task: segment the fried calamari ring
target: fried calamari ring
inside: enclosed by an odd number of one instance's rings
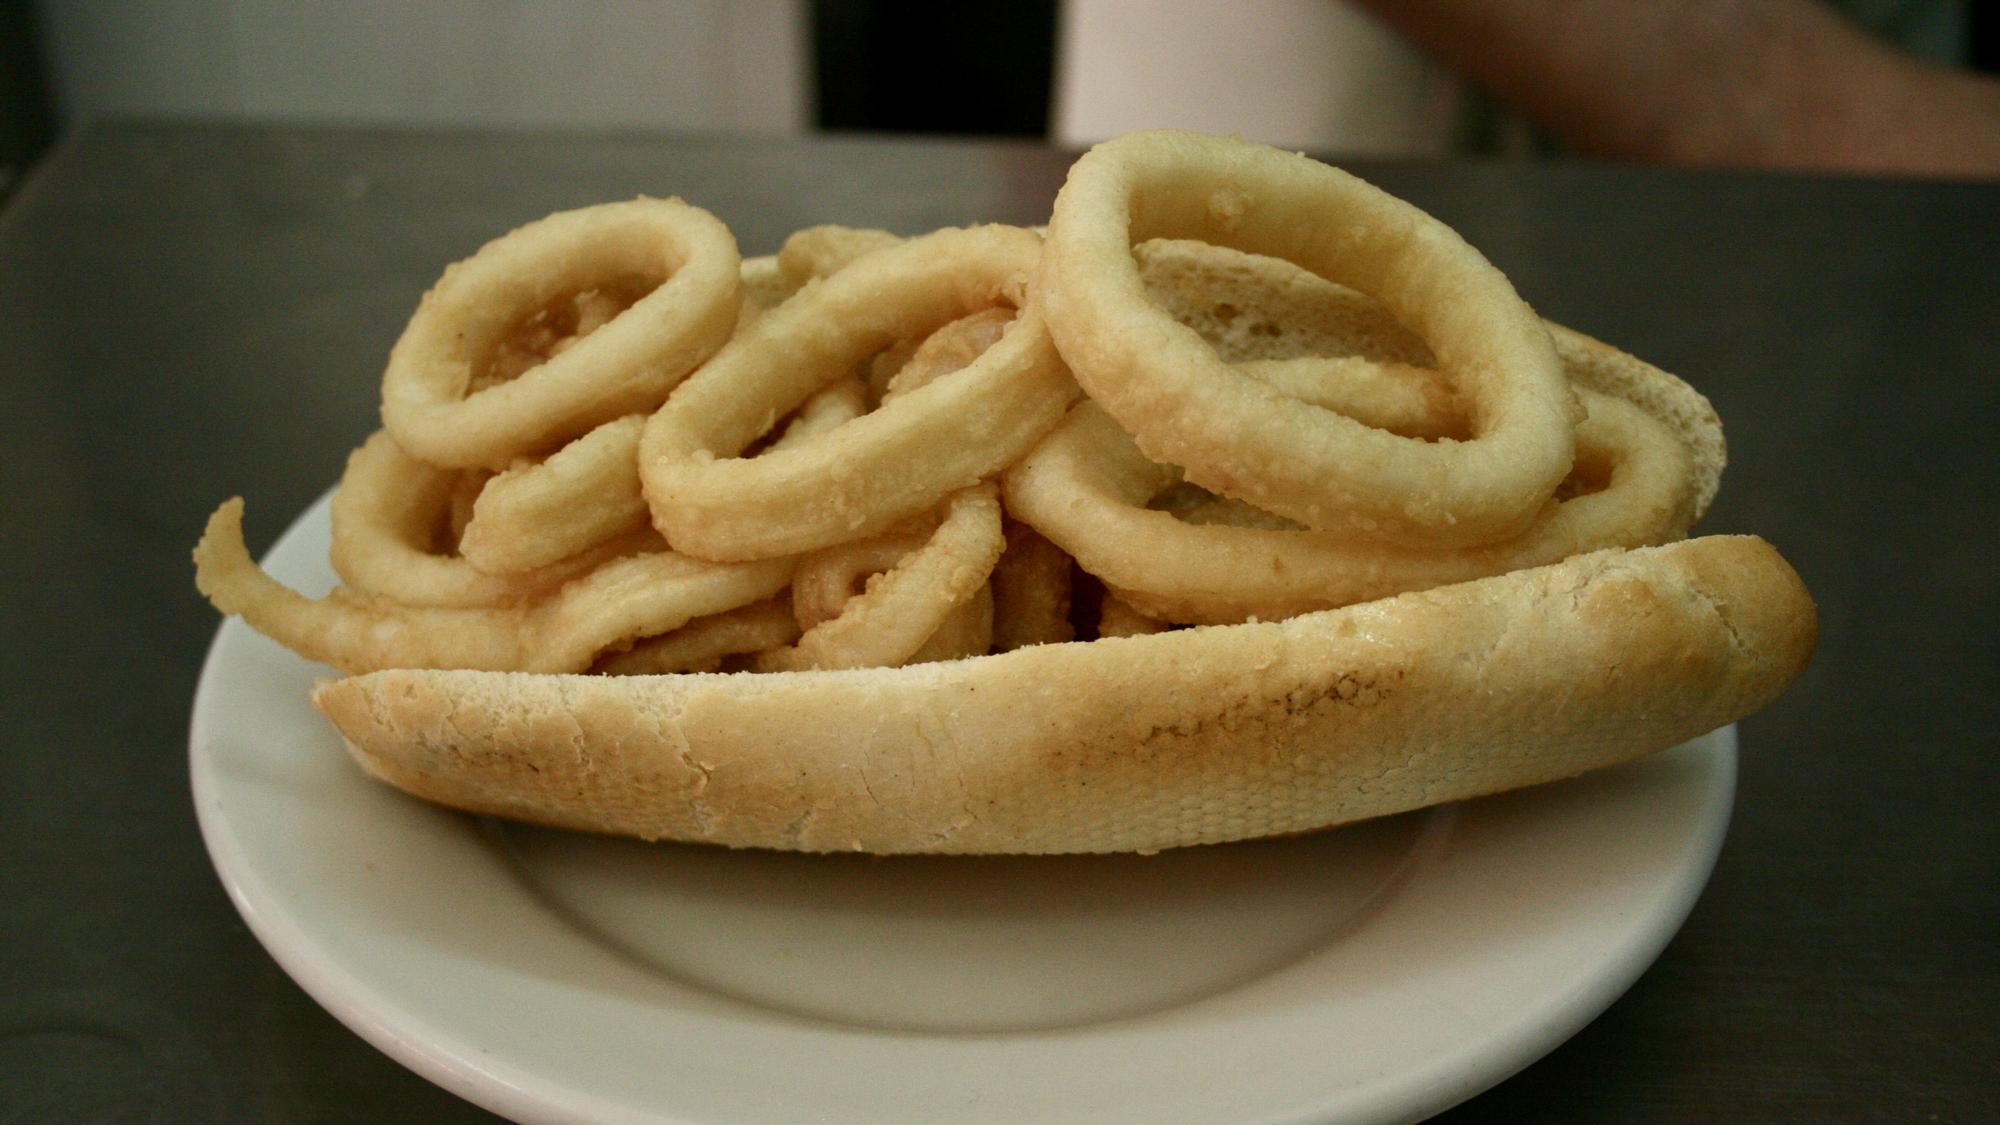
[[[628,533],[645,524],[646,508],[640,490],[636,455],[643,416],[630,416],[602,425],[543,460],[513,466],[493,477],[474,503],[474,516],[461,539],[460,551],[477,570],[500,576],[535,570]],[[905,393],[966,365],[994,343],[1014,317],[1013,311],[994,307],[950,322],[921,340],[908,342],[909,350],[884,376],[885,395]],[[808,399],[771,449],[782,448],[866,412],[858,381],[839,382]],[[773,257],[745,260],[742,326],[791,296]],[[902,241],[894,235],[841,228],[811,228],[823,236],[884,234],[890,244]]]
[[[1170,627],[1167,622],[1139,611],[1119,595],[1107,588],[1099,601],[1096,631],[1098,639],[1149,635],[1167,631]]]
[[[938,379],[968,366],[1003,337],[1016,315],[1012,309],[997,307],[978,311],[944,325],[922,340],[886,380],[877,401],[886,402],[930,384]]]
[[[1465,437],[1465,409],[1447,383],[1435,374],[1431,351],[1374,299],[1281,259],[1188,240],[1154,239],[1135,246],[1134,253],[1149,299],[1197,333],[1237,369],[1284,393],[1410,437]],[[1695,518],[1701,517],[1716,494],[1727,457],[1722,427],[1709,401],[1685,381],[1616,348],[1551,321],[1543,321],[1572,385],[1625,398],[1673,427],[1694,457]],[[1374,360],[1375,368],[1349,363],[1350,359]]]
[[[867,412],[865,388],[858,377],[846,377],[814,393],[791,417],[777,437],[770,443],[765,452],[788,449],[802,445],[817,435],[831,431]]]
[[[525,460],[495,475],[475,496],[459,538],[461,552],[477,570],[501,575],[537,569],[648,525],[647,512],[641,495],[636,462],[637,446],[645,415],[639,414],[605,423],[541,460]],[[747,258],[741,265],[742,295],[737,330],[789,297],[793,289],[778,271],[775,257]],[[800,413],[815,411],[818,395]]]
[[[994,598],[990,583],[981,585],[970,599],[953,608],[935,631],[905,664],[917,664],[960,659],[986,655],[991,650],[994,633]]]
[[[874,229],[829,226],[810,228],[797,233],[786,243],[792,252],[792,268],[800,274],[800,282],[828,275],[865,253],[904,241],[900,236]],[[938,329],[927,337],[898,340],[868,361],[864,377],[870,405],[877,405],[887,397],[891,380],[909,364],[921,346],[941,334],[951,334],[957,321]]]
[[[1230,370],[1265,386],[1280,395],[1337,413],[1360,423],[1405,438],[1462,440],[1470,429],[1462,403],[1436,371],[1413,365],[1350,356],[1247,360],[1231,364]]]
[[[1217,495],[1190,483],[1184,481],[1171,486],[1147,504],[1152,509],[1169,512],[1184,523],[1291,531],[1306,530],[1294,521],[1262,510],[1234,498]]]
[[[894,568],[902,560],[924,546],[936,529],[935,519],[925,527],[899,528],[885,534],[822,549],[801,557],[794,574],[791,602],[796,623],[805,630],[838,616],[850,600],[862,593],[871,578]]]
[[[646,417],[635,414],[600,425],[542,460],[525,463],[494,475],[476,498],[458,549],[473,567],[495,576],[532,571],[646,525],[646,508],[638,488],[636,450]]]
[[[1501,544],[1450,551],[1412,549],[1358,541],[1342,533],[1235,526],[1235,522],[1198,524],[1146,506],[1179,479],[1176,469],[1149,460],[1107,414],[1091,402],[1080,404],[1056,431],[1004,477],[1009,514],[1034,526],[1138,611],[1173,622],[1223,624],[1258,618],[1272,620],[1548,563],[1593,549],[1647,545],[1679,537],[1691,521],[1692,477],[1688,452],[1668,426],[1623,400],[1584,391],[1590,413],[1579,427],[1577,472],[1569,478],[1576,493],[1549,506],[1527,532]]]
[[[903,241],[901,237],[885,230],[825,224],[797,230],[787,238],[776,257],[777,270],[795,289],[810,281],[831,275],[860,257]]]
[[[883,535],[826,548],[802,557],[794,576],[791,603],[797,626],[808,630],[839,616],[853,599],[865,592],[873,579],[889,571],[920,550],[933,538],[939,522],[934,513],[930,519],[910,521]],[[992,647],[995,630],[994,597],[990,582],[971,598],[950,611],[925,643],[905,663],[917,663],[982,655]]]
[[[242,500],[232,498],[213,513],[195,552],[197,586],[222,613],[239,615],[252,627],[305,657],[353,673],[388,668],[453,668],[539,672],[581,672],[602,652],[640,637],[669,632],[696,618],[719,613],[772,596],[789,583],[790,560],[732,564],[708,563],[665,551],[609,561],[537,602],[502,608],[412,607],[339,589],[319,600],[307,597],[270,578],[249,555],[241,535]]]
[[[968,315],[944,325],[923,338],[899,341],[867,361],[864,378],[868,402],[876,406],[889,398],[907,392],[965,366],[998,339],[1015,316],[1011,309],[995,308]]]
[[[613,557],[660,545],[642,521],[619,537],[594,544],[593,548],[504,575],[484,573],[451,549],[459,505],[466,485],[479,483],[472,471],[438,469],[410,456],[384,431],[379,431],[353,452],[331,503],[331,565],[344,583],[356,591],[413,605],[460,607],[506,606],[538,597]]]
[[[658,675],[719,671],[726,659],[793,644],[801,633],[784,598],[773,598],[719,614],[700,618],[668,633],[639,640],[628,650],[602,655],[591,671],[611,675]]]
[[[1075,164],[1055,203],[1033,303],[1086,392],[1137,436],[1148,457],[1187,466],[1190,480],[1316,528],[1357,532],[1412,546],[1461,547],[1502,540],[1524,531],[1568,472],[1574,453],[1574,401],[1544,328],[1499,271],[1441,222],[1349,175],[1298,155],[1240,141],[1163,131],[1133,134],[1097,146]],[[1194,332],[1148,301],[1132,251],[1133,243],[1162,236],[1195,238],[1285,259],[1374,297],[1425,341],[1467,406],[1473,436],[1465,442],[1420,443],[1361,424],[1241,378]]]
[[[460,553],[478,570],[497,575],[534,571],[649,528],[647,507],[641,493],[637,457],[645,416],[634,415],[600,426],[545,459],[497,473],[479,493],[459,544]],[[818,391],[802,405],[770,448],[783,449],[859,416],[865,410],[859,380],[847,379]]]
[[[1464,439],[1470,434],[1462,399],[1436,371],[1430,351],[1390,316],[1377,301],[1284,260],[1186,240],[1153,239],[1135,246],[1132,253],[1149,300],[1202,337],[1233,370],[1258,380],[1287,397],[1325,407],[1368,425],[1407,437]],[[1337,398],[1323,393],[1337,387]]]
[[[1015,315],[1009,308],[992,308],[976,312],[940,327],[927,337],[899,340],[869,361],[867,375],[868,400],[874,405],[963,367],[996,342]],[[788,239],[778,259],[796,285],[830,275],[862,255],[906,241],[899,236],[881,230],[828,225],[798,231]]]
[[[739,314],[740,260],[732,234],[715,216],[677,200],[642,199],[554,214],[497,239],[447,270],[425,297],[392,351],[382,385],[384,425],[408,452],[438,466],[502,468],[517,456],[542,454],[620,416],[652,410],[677,383],[727,341]],[[514,377],[482,387],[511,333],[603,287],[645,293],[607,323]]]
[[[1040,239],[1020,228],[988,226],[938,231],[864,256],[760,318],[677,389],[646,426],[639,456],[640,475],[655,524],[676,550],[721,561],[793,555],[880,532],[1013,463],[1059,420],[1077,393],[1038,316],[1024,311],[998,341],[967,366],[831,431],[755,458],[739,457],[771,424],[819,388],[848,374],[894,340],[920,336],[972,311],[1003,304],[1017,307],[1040,250]]]
[[[979,595],[1005,545],[996,488],[988,482],[959,492],[946,503],[943,521],[921,546],[869,581],[862,593],[848,600],[837,615],[806,629],[795,646],[765,653],[755,662],[757,671],[786,671],[816,668],[896,667],[909,662],[942,627],[955,609]]]
[[[1067,554],[1025,523],[1009,519],[1005,526],[1006,547],[990,578],[994,601],[993,648],[1003,652],[1038,644],[1070,642],[1076,638],[1070,618],[1073,562]]]
[[[740,269],[742,286],[738,330],[759,315],[778,305],[795,293],[799,286],[783,273],[775,255],[743,259]]]

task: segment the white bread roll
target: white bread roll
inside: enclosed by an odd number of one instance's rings
[[[763,674],[603,677],[396,669],[321,684],[313,696],[367,771],[416,795],[463,809],[572,828],[643,837],[810,851],[1018,853],[1141,851],[1302,831],[1566,777],[1669,747],[1759,709],[1802,671],[1816,637],[1813,604],[1795,573],[1769,545],[1753,537],[1708,537],[1649,549],[1601,551],[1548,566],[1270,623],[1198,628],[1141,637],[1032,647],[1005,654],[894,669]]]

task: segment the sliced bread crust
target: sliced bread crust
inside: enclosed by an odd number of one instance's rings
[[[1803,670],[1816,637],[1813,604],[1797,576],[1771,546],[1753,537],[1708,537],[1649,549],[1600,551],[1552,565],[1270,623],[1195,628],[1149,636],[1031,647],[1006,654],[893,669],[765,674],[605,677],[397,669],[322,683],[312,696],[366,771],[417,796],[475,812],[611,834],[808,851],[1011,853],[1142,851],[1302,831],[1557,779],[1667,748],[1759,709]]]

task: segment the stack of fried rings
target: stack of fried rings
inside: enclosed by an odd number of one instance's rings
[[[352,673],[395,667],[641,674],[894,666],[1057,642],[1292,615],[1683,535],[1713,495],[1718,457],[1592,373],[1644,364],[1534,316],[1497,270],[1435,219],[1333,168],[1243,141],[1154,133],[1103,144],[1074,165],[1045,232],[993,225],[909,237],[829,226],[797,232],[775,258],[743,260],[721,221],[679,200],[642,199],[553,215],[508,234],[444,272],[393,349],[383,381],[383,428],[353,453],[332,505],[335,591],[312,599],[265,576],[245,550],[236,499],[217,510],[196,553],[199,585],[214,603],[302,654]],[[1687,412],[1708,408],[1684,383],[1643,368]]]

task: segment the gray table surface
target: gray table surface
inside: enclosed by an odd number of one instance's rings
[[[771,251],[790,229],[826,220],[912,231],[977,220],[1041,221],[1069,158],[1041,147],[997,144],[472,135],[125,123],[89,127],[66,139],[0,212],[0,536],[4,536],[0,776],[0,1120],[474,1120],[486,1115],[397,1066],[324,1014],[262,951],[228,903],[201,846],[188,793],[185,728],[198,665],[217,619],[192,590],[187,549],[218,498],[250,493],[254,550],[326,487],[374,420],[381,363],[405,316],[441,266],[509,227],[552,210],[643,193],[684,195],[723,216],[749,253]],[[1447,1116],[1457,1120],[2000,1120],[2000,659],[1996,659],[1996,454],[2000,454],[2000,188],[1560,165],[1362,164],[1357,170],[1448,220],[1500,265],[1544,314],[1614,342],[1688,378],[1713,398],[1729,429],[1732,464],[1705,530],[1760,532],[1792,559],[1819,601],[1823,634],[1815,664],[1784,699],[1745,723],[1737,815],[1712,882],[1679,936],[1625,998],[1545,1060]]]

